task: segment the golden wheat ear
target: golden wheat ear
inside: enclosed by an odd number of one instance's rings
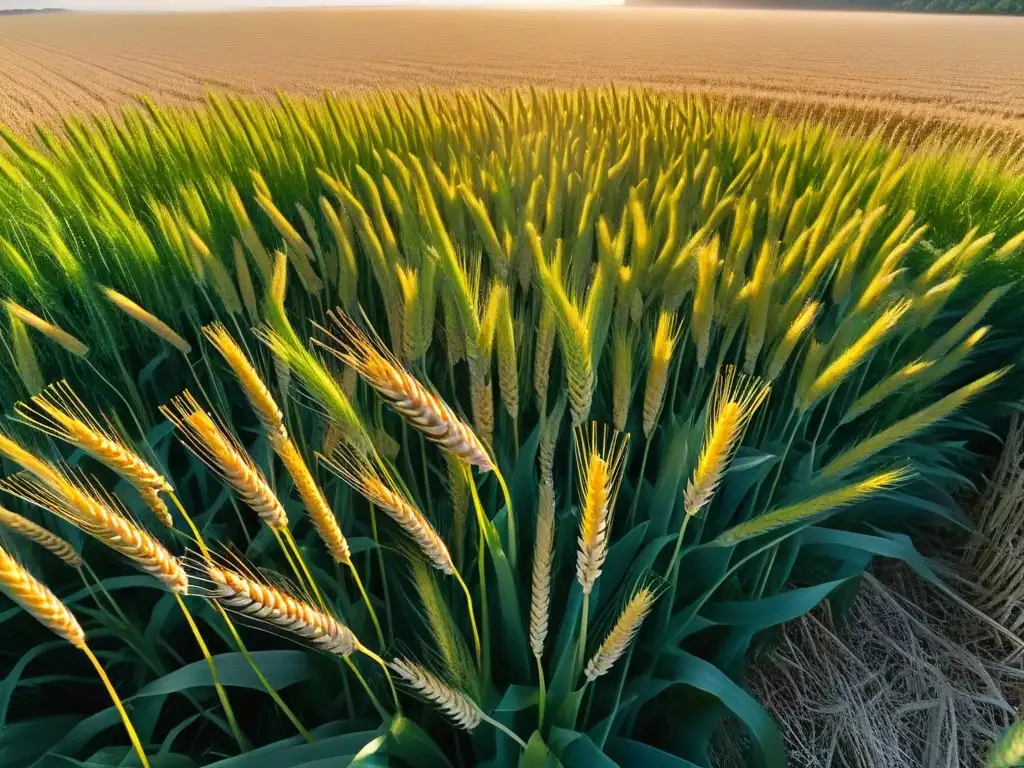
[[[709,408],[702,449],[692,478],[687,484],[684,495],[684,511],[689,518],[695,516],[710,503],[749,422],[768,396],[771,387],[756,378],[737,373],[730,365],[718,378]]]
[[[643,587],[634,594],[625,607],[611,630],[584,669],[586,678],[590,683],[608,673],[634,640],[644,620],[650,612],[656,599],[655,591],[649,587]]]
[[[333,333],[322,327],[316,326],[327,340],[314,340],[317,344],[353,368],[371,386],[412,426],[464,461],[486,472],[494,470],[494,466],[488,450],[469,425],[462,421],[444,401],[410,374],[376,336],[367,335],[344,311],[337,310],[327,313],[337,333]]]
[[[89,410],[76,394],[65,379],[49,386],[27,403],[19,403],[14,407],[18,416],[25,424],[76,447],[99,461],[133,485],[139,492],[146,504],[162,524],[170,528],[173,524],[171,514],[159,494],[173,490],[167,479],[133,450],[108,421],[101,423]]]
[[[76,647],[81,648],[86,647],[85,633],[76,618],[57,596],[27,571],[18,561],[2,548],[0,548],[0,589],[38,621],[60,637]]]
[[[283,530],[288,526],[287,516],[279,500],[258,468],[233,436],[228,433],[211,415],[204,411],[194,397],[187,390],[181,395],[173,398],[170,405],[161,406],[161,413],[178,428],[180,440],[193,454],[218,474],[261,519],[272,529]]]
[[[629,436],[591,423],[589,427],[579,426],[575,432],[575,452],[580,488],[581,516],[577,565],[577,578],[585,595],[590,595],[607,555],[612,516],[625,465]]]
[[[341,449],[330,458],[318,454],[319,461],[329,470],[341,478],[373,504],[385,511],[414,542],[433,566],[447,575],[453,575],[456,569],[448,548],[444,541],[424,515],[396,486],[390,477],[376,470],[370,462],[350,451]]]
[[[18,535],[46,549],[70,566],[78,569],[83,565],[83,561],[79,553],[69,542],[30,520],[18,514],[4,508],[0,506],[0,525]]]
[[[483,719],[483,714],[479,707],[464,694],[441,680],[427,669],[416,663],[405,659],[397,658],[389,662],[389,667],[410,687],[434,705],[456,725],[464,730],[471,732],[477,728]]]
[[[151,534],[135,522],[116,498],[106,493],[83,477],[66,477],[50,466],[50,471],[40,476],[31,470],[0,480],[0,488],[63,519],[130,560],[175,593],[186,594],[188,587],[187,576],[179,561]]]
[[[315,607],[305,600],[293,595],[290,590],[270,584],[265,574],[262,578],[246,571],[244,567],[232,568],[218,559],[201,559],[191,556],[186,559],[190,580],[194,586],[193,593],[215,601],[231,611],[305,642],[317,649],[336,656],[347,657],[361,647],[354,633],[335,617]]]

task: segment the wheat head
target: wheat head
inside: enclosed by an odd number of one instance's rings
[[[72,445],[95,458],[128,481],[138,490],[144,501],[160,522],[167,527],[172,527],[173,521],[170,512],[158,494],[174,490],[168,480],[128,446],[109,423],[105,426],[95,418],[66,381],[66,379],[48,387],[29,402],[16,404],[15,409],[21,420],[38,430]]]
[[[85,633],[74,615],[48,588],[34,577],[0,546],[0,588],[15,602],[23,608],[38,621],[57,635],[77,648],[85,648]]]
[[[111,288],[100,286],[100,290],[113,305],[148,329],[156,335],[186,355],[191,352],[191,345],[168,325],[147,311],[127,297]]]
[[[428,560],[439,570],[448,575],[455,574],[455,567],[447,546],[423,513],[396,488],[390,478],[377,472],[369,462],[343,449],[330,458],[319,455],[322,464],[362,494],[366,499],[389,515],[417,545]]]
[[[591,682],[607,673],[624,653],[635,637],[654,604],[656,597],[654,592],[649,586],[640,589],[632,596],[609,633],[584,669],[585,678]]]
[[[75,356],[85,358],[90,350],[86,345],[73,336],[54,324],[47,321],[11,300],[5,300],[4,305],[10,316],[15,317],[26,325],[33,328]]]
[[[550,483],[541,483],[539,490],[538,508],[532,571],[530,617],[530,642],[533,653],[537,658],[542,658],[549,625],[551,587],[555,537],[554,488]]]
[[[233,437],[228,435],[201,407],[188,390],[173,399],[170,405],[161,406],[161,413],[178,428],[181,442],[198,458],[224,479],[247,505],[270,527],[276,530],[285,530],[288,524],[287,516],[279,500],[260,471]]]
[[[341,336],[336,336],[321,328],[330,342],[323,346],[355,370],[400,414],[413,426],[445,449],[484,471],[491,471],[494,467],[486,447],[468,425],[464,423],[442,399],[429,390],[407,371],[379,341],[369,338],[348,315],[338,310],[327,313]]]
[[[83,560],[77,551],[69,542],[37,524],[12,511],[0,507],[0,525],[48,550],[71,567],[78,568],[82,566]]]
[[[186,594],[188,586],[187,575],[178,560],[150,533],[133,522],[114,497],[109,496],[83,479],[69,479],[50,465],[44,473],[38,473],[27,466],[28,471],[0,481],[0,488],[26,501],[57,515],[115,551],[123,555],[178,594]]]
[[[702,449],[692,478],[687,484],[684,494],[684,512],[691,517],[696,516],[711,501],[750,420],[767,397],[771,386],[755,378],[736,373],[735,368],[730,366],[718,377],[708,410],[708,416]]]
[[[659,316],[652,344],[652,350],[644,396],[643,421],[643,429],[645,437],[650,437],[661,413],[664,402],[669,369],[674,351],[680,335],[681,327],[674,314],[662,311]]]
[[[806,304],[798,314],[777,344],[769,363],[765,377],[770,381],[774,381],[781,372],[797,344],[810,329],[822,306],[819,301],[811,301]]]
[[[459,727],[471,733],[482,722],[482,713],[478,706],[464,694],[442,681],[432,673],[420,665],[404,659],[397,658],[389,662],[389,667],[408,685],[433,704]]]
[[[228,608],[250,618],[265,622],[287,633],[303,639],[318,649],[337,656],[347,657],[359,648],[359,643],[355,635],[337,619],[290,595],[272,586],[229,569],[207,562],[202,568],[203,575],[211,583],[210,596]]]
[[[575,434],[575,449],[581,497],[581,516],[577,562],[577,578],[585,595],[590,595],[607,555],[612,515],[624,468],[629,436],[618,432],[601,429],[593,422],[589,428],[577,427]]]

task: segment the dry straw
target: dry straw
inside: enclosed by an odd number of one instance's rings
[[[25,423],[51,436],[64,441],[92,456],[132,484],[139,492],[146,504],[164,526],[172,527],[173,521],[169,510],[158,494],[174,490],[167,479],[134,451],[117,433],[109,422],[102,424],[95,418],[66,381],[62,380],[48,387],[29,402],[16,404],[16,413]]]
[[[692,478],[687,484],[684,494],[684,510],[687,517],[695,517],[710,503],[750,420],[769,394],[770,386],[756,378],[737,373],[730,365],[718,378],[709,406],[702,449]]]
[[[462,421],[446,403],[409,373],[378,339],[367,336],[347,314],[332,311],[328,313],[340,335],[336,336],[321,328],[329,340],[323,346],[355,370],[400,414],[413,426],[448,451],[484,471],[491,471],[494,466],[486,448],[470,427]]]
[[[179,436],[185,446],[230,485],[244,502],[271,528],[277,530],[287,530],[287,516],[279,500],[260,471],[233,436],[229,436],[201,406],[189,392],[185,391],[182,395],[173,398],[169,406],[161,406],[161,412],[179,429]]]
[[[629,601],[621,613],[613,627],[586,666],[584,672],[587,681],[591,682],[608,673],[614,665],[622,656],[635,638],[643,622],[653,607],[656,597],[654,591],[647,586],[638,590]]]
[[[100,286],[100,290],[112,304],[127,315],[147,328],[156,335],[186,355],[191,352],[191,345],[163,321],[148,312],[129,298],[111,288]]]
[[[3,303],[11,317],[15,317],[26,325],[31,327],[65,349],[73,355],[84,358],[88,353],[89,349],[86,345],[59,327],[47,321],[12,301],[7,300]]]
[[[588,427],[577,427],[575,434],[575,454],[581,493],[581,519],[578,543],[577,578],[585,595],[590,595],[607,555],[612,515],[624,468],[629,436],[610,430],[600,429],[595,422]]]
[[[48,550],[71,567],[78,568],[84,564],[80,555],[70,543],[50,531],[18,514],[4,508],[0,506],[0,525],[26,539]]]

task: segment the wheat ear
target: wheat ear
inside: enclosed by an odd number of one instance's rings
[[[200,406],[193,396],[186,390],[183,394],[172,399],[170,406],[161,406],[161,412],[179,429],[179,436],[184,445],[230,485],[244,502],[273,530],[286,530],[288,524],[287,517],[282,505],[260,471],[233,437],[229,436]]]
[[[262,378],[253,366],[244,352],[220,322],[203,327],[203,334],[221,355],[236,377],[264,428],[270,436],[286,436],[283,413]]]
[[[146,504],[161,523],[167,527],[174,526],[171,514],[159,494],[173,490],[167,479],[130,448],[109,423],[103,425],[90,412],[66,381],[62,380],[32,398],[30,403],[18,403],[15,408],[18,415],[25,423],[51,436],[64,441],[92,456],[132,484],[139,492]]]
[[[322,346],[354,369],[400,414],[415,428],[453,454],[486,472],[495,469],[487,449],[469,426],[462,421],[448,405],[411,375],[377,339],[370,339],[348,315],[340,311],[333,311],[328,314],[340,335],[334,335],[321,328],[329,341]]]
[[[0,587],[15,602],[38,621],[57,635],[79,649],[86,648],[85,634],[77,619],[52,591],[34,577],[11,555],[0,546]]]
[[[26,325],[30,326],[60,346],[73,355],[84,358],[89,353],[89,348],[83,343],[73,336],[57,326],[47,321],[14,302],[7,299],[3,304],[10,315],[17,318]]]
[[[774,381],[781,372],[797,344],[804,336],[813,324],[822,306],[819,301],[811,301],[806,304],[791,324],[777,344],[768,365],[766,377],[769,381]]]
[[[534,554],[532,570],[530,619],[530,642],[533,653],[538,658],[542,657],[549,626],[551,587],[555,536],[554,489],[549,483],[541,483],[539,491],[538,508]]]
[[[581,494],[581,520],[578,544],[577,577],[585,596],[590,594],[599,575],[607,554],[614,503],[621,482],[629,436],[622,433],[599,429],[595,422],[588,427],[577,427],[575,434],[575,451]]]
[[[114,498],[105,496],[98,489],[85,487],[65,477],[50,465],[40,474],[28,466],[29,474],[20,474],[0,481],[1,488],[66,520],[94,538],[133,561],[140,567],[162,582],[173,592],[184,594],[187,590],[187,576],[177,559],[147,531],[134,523],[127,515]]]
[[[862,461],[873,456],[896,443],[930,426],[946,417],[976,395],[1002,378],[1010,371],[1012,367],[1006,367],[986,375],[956,390],[945,397],[863,440],[835,458],[819,471],[823,479],[838,477]]]
[[[711,501],[750,420],[769,394],[770,386],[755,378],[736,373],[734,367],[730,366],[719,376],[710,404],[702,449],[692,478],[687,484],[684,495],[684,511],[688,517],[695,517]]]
[[[341,564],[350,564],[350,548],[334,514],[298,448],[288,435],[282,412],[263,380],[241,348],[220,324],[204,327],[203,332],[230,366],[268,435],[268,441],[275,452],[281,459],[293,481],[315,529],[334,559]]]
[[[912,476],[912,472],[906,467],[882,472],[857,482],[804,501],[770,511],[730,529],[715,539],[714,544],[722,546],[731,546],[758,535],[795,523],[809,520],[817,516],[857,501],[873,493],[890,489],[904,482]]]
[[[420,665],[404,659],[396,658],[389,662],[390,668],[413,689],[433,704],[456,725],[464,730],[471,732],[477,728],[483,719],[483,714],[479,707],[464,694],[442,681],[432,673]]]
[[[83,560],[77,551],[69,542],[30,520],[18,514],[4,508],[0,506],[0,526],[5,528],[43,547],[59,558],[71,567],[78,568],[83,565]]]
[[[191,352],[191,345],[168,325],[164,322],[144,309],[129,298],[111,288],[101,286],[100,290],[113,305],[172,346],[187,355]]]
[[[448,575],[455,574],[455,567],[447,546],[421,511],[400,492],[396,489],[390,479],[379,474],[369,462],[349,452],[343,450],[336,453],[334,458],[319,456],[320,462],[358,491],[374,505],[384,510],[406,533],[417,545],[430,562],[439,570]]]
[[[318,649],[337,656],[347,657],[360,648],[357,638],[346,626],[333,617],[275,587],[226,568],[207,562],[199,567],[203,576],[210,582],[209,596],[227,608],[253,619],[265,622],[287,633],[303,639]]]
[[[654,591],[648,587],[644,587],[635,593],[625,607],[611,630],[586,666],[584,671],[587,681],[592,682],[607,673],[623,654],[634,639],[642,624],[652,608],[656,598]]]
[[[653,431],[663,407],[669,368],[676,345],[680,335],[681,325],[672,313],[662,312],[659,316],[657,325],[653,339],[651,356],[644,396],[643,421],[644,436],[649,437]]]

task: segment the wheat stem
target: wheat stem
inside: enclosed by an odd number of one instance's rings
[[[348,566],[359,591],[362,599],[367,608],[370,617],[373,624],[380,648],[382,652],[385,647],[385,643],[381,626],[377,615],[374,609],[355,564],[350,559]]]
[[[226,716],[227,720],[240,749],[244,752],[248,751],[249,747],[248,741],[242,732],[225,690],[220,681],[216,665],[198,627],[181,596],[175,593],[174,597],[192,632],[203,655],[211,674],[211,679]]]
[[[535,655],[536,664],[538,675],[538,687],[539,691],[538,708],[538,730],[542,730],[544,724],[547,694],[544,669],[542,660],[540,656]]]
[[[133,746],[139,758],[143,768],[150,768],[150,764],[144,750],[140,740],[114,687],[99,661],[89,647],[83,644],[80,648],[93,665],[119,714]]]
[[[361,645],[356,649],[362,654],[367,656],[381,666],[390,688],[396,707],[396,714],[401,715],[402,711],[396,688],[387,663],[378,655]]]

